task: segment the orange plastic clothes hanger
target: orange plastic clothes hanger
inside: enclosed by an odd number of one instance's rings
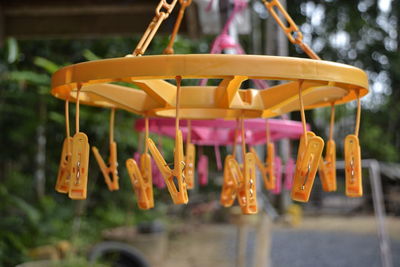
[[[78,84],[77,89],[76,112],[76,132],[72,139],[71,171],[71,175],[69,191],[69,197],[73,199],[86,199],[87,193],[88,172],[89,158],[89,145],[88,138],[86,134],[80,131],[79,126],[79,99],[80,90],[83,84]]]
[[[118,171],[117,166],[118,168],[117,153],[117,145],[114,139],[114,128],[115,114],[115,110],[113,107],[111,110],[109,132],[110,132],[109,143],[109,154],[110,152],[109,161],[109,166],[106,165],[98,150],[95,146],[92,147],[92,151],[99,166],[103,175],[108,188],[111,191],[119,190],[119,180]]]
[[[361,151],[358,137],[360,124],[361,114],[361,105],[359,95],[359,91],[356,92],[357,98],[357,112],[356,117],[355,134],[347,135],[345,139],[344,149],[345,155],[345,166],[346,188],[346,195],[350,197],[360,197],[363,195],[362,178],[362,172]]]
[[[291,195],[292,199],[297,201],[304,202],[308,202],[315,177],[321,157],[322,152],[324,145],[323,139],[317,136],[311,131],[307,132],[306,127],[306,122],[303,102],[302,93],[302,87],[303,81],[300,80],[298,83],[299,91],[299,99],[301,110],[301,118],[302,120],[304,133],[300,140],[300,144],[298,149],[298,153],[295,172],[294,183],[292,189]]]
[[[257,167],[261,173],[263,178],[265,188],[268,190],[274,190],[276,186],[275,164],[275,148],[274,143],[270,141],[270,136],[269,123],[267,119],[266,124],[266,149],[267,157],[266,155],[265,166],[258,156],[254,148],[251,148],[251,152],[255,155],[256,163]]]
[[[174,168],[172,169],[170,168],[154,143],[150,138],[147,139],[147,143],[150,151],[159,169],[163,176],[172,199],[175,204],[186,204],[188,201],[187,186],[185,178],[185,159],[183,149],[183,142],[182,133],[179,127],[179,118],[180,101],[181,81],[182,79],[180,75],[176,77],[177,88],[176,95],[176,110],[175,114],[176,120],[175,127],[176,135],[175,139],[174,160]]]
[[[137,201],[139,208],[146,210],[154,207],[154,203],[153,188],[151,158],[149,152],[148,143],[145,141],[145,145],[144,152],[140,157],[140,169],[137,163],[132,157],[126,161],[126,166],[129,174],[133,189],[135,192],[137,197]],[[148,117],[145,117],[145,140],[149,140]]]

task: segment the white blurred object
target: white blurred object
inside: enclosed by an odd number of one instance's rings
[[[219,5],[219,0],[194,0],[198,6],[199,17],[202,31],[205,34],[219,34],[222,29],[220,18]],[[237,30],[238,34],[249,34],[251,29],[250,24],[250,13],[248,8],[236,16],[233,21],[232,26]],[[230,2],[232,5],[234,0],[231,0]],[[249,2],[248,0],[245,1]]]

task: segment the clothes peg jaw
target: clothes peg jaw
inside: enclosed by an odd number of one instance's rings
[[[187,187],[184,174],[185,162],[183,150],[183,143],[182,132],[178,129],[177,134],[175,141],[174,158],[174,168],[172,171],[169,167],[156,146],[153,141],[149,138],[147,139],[147,143],[150,151],[156,164],[163,176],[170,194],[175,205],[176,204],[184,204],[188,203]],[[175,185],[174,180],[176,178],[177,186]]]
[[[323,190],[326,192],[332,192],[337,190],[336,173],[336,145],[334,141],[335,140],[330,140],[327,142],[326,149],[326,153],[325,158],[321,158],[319,165],[319,174],[321,181]]]
[[[345,152],[345,165],[346,187],[346,195],[350,197],[361,197],[363,194],[362,182],[361,157],[361,151],[358,137],[355,135],[348,135],[345,139],[345,144],[344,148]]]
[[[154,201],[152,181],[151,158],[149,154],[145,153],[140,156],[140,169],[134,159],[129,159],[126,161],[126,165],[131,181],[133,189],[137,197],[137,202],[140,209],[146,210],[150,209],[154,207]]]
[[[190,143],[189,142],[186,146],[185,165],[185,172],[184,172],[187,185],[188,190],[189,189],[193,189],[194,187],[194,183],[195,163],[195,148],[194,144]]]
[[[321,158],[322,151],[324,146],[324,142],[322,138],[315,136],[315,134],[311,132],[307,132],[308,140],[307,146],[305,143],[304,136],[301,137],[299,148],[294,180],[294,183],[291,194],[292,199],[301,202],[308,202],[315,177]]]
[[[56,186],[55,188],[57,192],[62,193],[67,193],[69,192],[71,169],[71,164],[70,166],[71,161],[72,141],[72,137],[66,137],[64,140],[58,172]]]
[[[86,134],[81,132],[77,132],[72,139],[72,145],[71,168],[71,178],[69,190],[69,197],[72,199],[86,199],[87,193],[88,172],[89,158],[89,147],[88,138]]]
[[[232,175],[238,182],[237,191],[238,201],[241,208],[243,214],[255,214],[258,212],[257,203],[256,193],[256,189],[255,162],[255,155],[250,152],[245,154],[244,159],[244,166],[242,171],[237,161],[233,158],[228,160],[229,168],[232,173]]]
[[[225,157],[223,177],[224,177],[221,195],[220,200],[221,205],[225,207],[231,207],[233,204],[235,200],[237,194],[237,190],[239,178],[239,174],[236,169],[234,165],[231,163],[234,159],[233,155],[229,155]]]
[[[95,146],[92,147],[92,151],[99,166],[103,175],[108,188],[111,191],[119,190],[119,185],[118,180],[119,180],[117,168],[118,165],[117,160],[117,147],[115,142],[110,143],[110,157],[109,161],[110,165],[108,168],[98,150]],[[111,179],[110,175],[111,173],[112,177]]]

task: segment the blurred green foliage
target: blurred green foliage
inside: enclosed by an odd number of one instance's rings
[[[137,40],[119,38],[100,40],[17,41],[11,38],[0,52],[1,61],[0,88],[0,140],[3,147],[0,151],[0,210],[1,214],[0,227],[0,266],[11,266],[29,259],[28,254],[29,249],[41,245],[55,243],[61,239],[72,240],[76,250],[84,254],[85,248],[99,240],[101,230],[110,227],[122,225],[131,225],[144,221],[150,221],[161,217],[166,212],[161,200],[154,210],[143,212],[137,208],[136,201],[123,163],[128,158],[138,149],[138,134],[133,131],[133,124],[137,116],[123,111],[116,112],[115,138],[118,143],[120,182],[121,190],[112,194],[107,190],[101,174],[95,161],[91,159],[90,165],[89,194],[87,201],[71,201],[67,196],[56,193],[54,189],[62,143],[65,136],[64,102],[49,95],[51,74],[62,66],[83,61],[122,56],[129,53]],[[108,132],[109,110],[85,106],[80,108],[80,127],[88,135],[91,145],[96,145],[104,156],[108,153]],[[40,195],[37,189],[38,149],[40,138],[40,127],[45,128],[45,195]],[[192,43],[184,39],[178,39],[176,50],[182,53],[197,52]],[[149,52],[160,53],[168,42],[166,37],[155,40]],[[167,154],[167,158],[172,159],[173,141],[163,138],[163,151]],[[167,192],[159,192],[156,188],[155,195],[169,203],[169,196]],[[73,135],[75,106],[70,104],[71,131]]]

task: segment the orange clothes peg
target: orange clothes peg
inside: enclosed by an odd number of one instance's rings
[[[186,204],[188,201],[187,186],[184,173],[185,165],[185,159],[183,149],[183,142],[182,133],[179,129],[179,107],[180,99],[181,81],[182,77],[178,76],[176,78],[177,83],[176,90],[176,122],[175,126],[176,130],[175,144],[174,155],[174,169],[171,170],[156,146],[153,141],[149,138],[147,139],[147,143],[150,151],[156,163],[156,164],[164,178],[168,189],[174,203],[177,204]],[[176,179],[177,187],[175,184],[174,179]]]
[[[72,199],[86,199],[87,193],[88,172],[89,162],[89,144],[87,135],[84,133],[79,131],[79,95],[81,87],[81,84],[79,84],[77,89],[76,112],[76,132],[72,139],[72,145],[71,168],[71,178],[69,190],[69,197]]]
[[[65,103],[65,107],[66,129],[66,138],[64,139],[59,167],[56,184],[55,188],[57,192],[64,193],[68,193],[70,184],[71,158],[72,152],[72,137],[70,136],[69,121],[69,100],[67,99]]]
[[[264,185],[267,190],[274,190],[276,186],[276,179],[274,161],[275,163],[275,148],[274,143],[270,142],[270,133],[268,121],[266,123],[266,149],[267,153],[265,166],[259,158],[254,148],[251,148],[251,152],[255,155],[255,159],[257,167],[261,173],[264,181]]]
[[[299,83],[299,99],[301,111],[301,116],[303,127],[304,133],[300,140],[297,159],[295,172],[294,183],[291,194],[292,199],[297,201],[304,202],[308,202],[315,177],[321,157],[322,152],[324,145],[323,139],[317,136],[312,132],[306,132],[306,122],[303,102],[302,93],[302,80]]]
[[[231,163],[234,158],[234,155],[228,155],[225,159],[224,166],[223,179],[222,193],[221,191],[220,201],[221,205],[225,207],[231,207],[233,204],[236,198],[239,178],[237,177],[240,175],[233,175],[236,174],[235,169],[232,168],[232,164]]]
[[[333,135],[334,119],[335,112],[334,103],[332,103],[331,110],[330,128],[330,132],[329,139],[326,146],[326,151],[325,158],[321,158],[319,165],[319,174],[322,185],[323,191],[329,192],[336,191],[337,187],[336,178],[336,145],[333,139]]]
[[[135,160],[131,158],[126,161],[126,166],[129,174],[133,189],[135,191],[139,208],[146,210],[154,207],[153,185],[152,176],[151,158],[148,152],[148,146],[146,141],[145,146],[144,153],[140,157],[140,169],[138,165]],[[149,127],[148,116],[145,119],[145,140],[147,140],[149,135]]]
[[[231,207],[236,199],[239,180],[239,176],[231,162],[232,159],[235,159],[236,155],[236,143],[238,135],[239,127],[239,121],[237,118],[237,125],[235,129],[233,146],[233,150],[231,155],[227,155],[224,162],[223,182],[220,200],[221,205],[225,207]]]
[[[195,164],[195,145],[191,143],[191,122],[192,121],[188,120],[188,130],[186,147],[185,164],[185,170],[184,168],[185,177],[188,189],[192,189],[194,188],[194,184]]]
[[[238,163],[233,157],[228,160],[229,169],[233,178],[238,181],[237,193],[239,205],[240,205],[243,214],[256,214],[258,211],[257,205],[256,190],[255,162],[255,157],[253,153],[249,152],[250,153],[244,153],[244,160],[243,169],[242,171]]]
[[[151,158],[149,154],[145,153],[140,156],[140,169],[134,159],[129,159],[126,161],[126,165],[132,184],[134,192],[135,191],[139,208],[146,210],[154,207],[153,186],[152,181]]]
[[[109,162],[109,166],[106,165],[97,148],[94,145],[92,148],[93,153],[103,175],[108,188],[111,191],[119,190],[119,179],[117,167],[118,167],[117,156],[117,145],[114,139],[114,129],[115,109],[113,108],[111,109],[110,124],[110,142],[109,146],[110,152]],[[110,176],[111,173],[112,179]]]
[[[224,184],[223,191],[221,197],[221,201],[223,204],[232,205],[233,198],[233,194],[235,191],[231,186],[236,185],[236,191],[237,195],[239,204],[243,214],[254,214],[258,211],[257,207],[256,176],[256,161],[255,156],[252,152],[246,153],[246,147],[244,129],[244,122],[243,115],[241,119],[242,131],[242,142],[243,164],[243,169],[240,168],[239,164],[233,156],[226,159],[227,166],[230,173],[227,177],[226,183],[224,179]]]
[[[345,166],[346,188],[346,195],[350,197],[360,197],[363,195],[362,178],[362,169],[361,154],[361,150],[358,137],[360,121],[361,111],[361,106],[359,96],[357,93],[357,108],[356,123],[355,134],[346,136],[345,141],[344,147],[345,153]]]

